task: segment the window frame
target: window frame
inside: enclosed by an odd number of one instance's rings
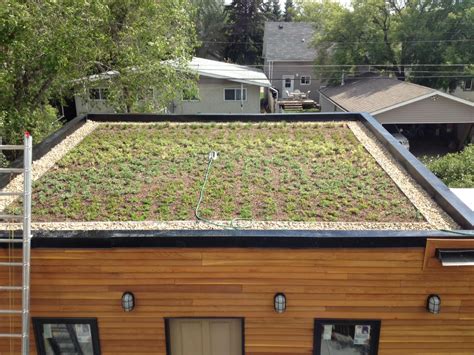
[[[381,324],[381,320],[367,319],[347,319],[328,318],[324,319],[315,319],[314,323],[313,336],[313,355],[321,355],[321,346],[322,330],[322,326],[329,323],[345,325],[357,325],[362,324],[371,326],[371,333],[374,329],[374,331],[371,335],[370,346],[370,355],[377,355],[379,348],[379,343]]]
[[[183,316],[176,317],[164,317],[165,332],[165,336],[166,354],[168,355],[172,355],[171,348],[171,338],[170,321],[174,319],[237,319],[241,321],[241,325],[242,347],[242,355],[245,355],[245,317],[215,317],[209,316],[211,317],[202,316],[204,317],[194,316],[189,317]]]
[[[227,100],[225,96],[226,90],[234,90],[234,93],[235,95],[235,91],[241,91],[241,88],[232,88],[228,87],[230,88],[224,88],[223,92],[223,96],[224,102],[239,102],[241,101],[246,102],[248,99],[248,92],[246,87],[243,88],[245,99],[241,100],[242,99]]]
[[[38,355],[46,355],[46,350],[44,344],[43,334],[44,324],[89,324],[91,331],[91,336],[92,348],[95,355],[101,355],[101,351],[97,318],[76,318],[36,317],[32,318],[37,351]]]
[[[102,101],[107,101],[107,97],[104,98],[104,91],[108,91],[108,88],[104,87],[94,87],[88,89],[89,99],[89,100],[99,102],[97,101],[104,102]],[[94,98],[91,97],[91,90],[98,90],[99,94],[99,98],[98,99]],[[107,96],[106,94],[105,96]]]
[[[311,85],[311,76],[309,75],[302,75],[300,78],[300,85],[305,86],[307,86]],[[308,80],[308,82],[307,83],[303,83],[303,78],[307,78]]]
[[[464,80],[463,90],[466,91],[473,91],[473,78],[469,78],[471,79]],[[470,85],[468,88],[466,84],[468,81],[470,84]]]

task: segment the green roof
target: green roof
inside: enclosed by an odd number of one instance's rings
[[[33,221],[161,221],[194,220],[194,212],[208,164],[209,151],[219,151],[218,159],[211,166],[201,208],[201,216],[214,220],[250,219],[261,221],[421,222],[425,219],[359,141],[346,123],[232,123],[228,124],[208,123],[178,124],[168,123],[146,124],[101,124],[33,185]]]

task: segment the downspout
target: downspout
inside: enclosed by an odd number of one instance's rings
[[[276,95],[276,97],[273,104],[273,112],[276,112],[276,107],[278,103],[278,90],[274,89],[276,88],[270,87],[269,88],[270,91],[275,93]]]
[[[241,107],[241,111],[243,111],[243,91],[244,93],[243,87],[243,83],[241,83],[241,98],[240,102],[241,101],[240,105]]]

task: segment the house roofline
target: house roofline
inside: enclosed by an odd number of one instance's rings
[[[324,94],[324,92],[320,90],[319,92],[321,96],[322,95],[329,101],[333,104],[338,107],[342,110],[344,110],[344,112],[350,112],[347,110],[342,106],[338,104],[328,96]]]
[[[442,91],[434,91],[403,102],[392,105],[370,113],[371,115],[375,115],[383,113],[401,107],[406,106],[419,101],[435,96],[440,96],[460,103],[465,104],[469,106],[474,107],[474,103],[464,99],[456,97],[452,95],[441,92]]]

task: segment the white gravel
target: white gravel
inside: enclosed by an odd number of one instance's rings
[[[77,145],[100,124],[96,123],[98,122],[88,121],[85,124],[64,139],[41,158],[33,162],[32,167],[32,181],[38,180],[42,176],[51,168],[66,154]],[[2,190],[10,192],[23,192],[23,173],[17,176]],[[20,197],[17,196],[0,196],[0,211],[4,210],[6,207]]]
[[[274,230],[279,229],[320,230],[420,230],[443,229],[458,229],[459,227],[428,195],[408,174],[395,160],[373,135],[359,122],[308,123],[290,123],[293,125],[348,125],[351,130],[368,151],[427,220],[427,222],[408,223],[362,222],[300,222],[278,221],[249,221],[241,220],[236,222],[235,226],[241,229]],[[221,227],[198,221],[155,221],[133,222],[115,222],[110,221],[98,222],[66,222],[44,222],[32,223],[32,229],[37,230],[171,230],[187,229],[191,230],[224,229]],[[33,164],[33,181],[38,179],[52,167],[66,154],[100,125],[144,125],[144,123],[127,123],[123,122],[111,123],[100,123],[89,121],[65,139],[44,156]],[[4,191],[22,191],[23,177],[18,176],[6,187]],[[0,226],[3,230],[21,229],[20,224],[12,223],[5,223]],[[14,201],[14,198],[2,198],[0,200],[0,211]],[[155,125],[192,125],[197,123],[145,123]],[[268,125],[284,125],[289,123],[264,123]],[[214,221],[220,224],[228,225],[230,221]],[[229,123],[211,123],[217,125],[229,125]],[[249,123],[240,123],[244,126]]]
[[[428,223],[406,223],[338,222],[299,222],[277,221],[239,221],[233,224],[238,229],[275,230],[283,229],[302,230],[422,230],[433,229]],[[198,221],[153,221],[133,222],[40,222],[32,224],[32,229],[37,230],[206,230],[210,229],[217,230],[225,228]],[[21,229],[18,224],[0,225],[5,230],[14,230]],[[212,221],[220,224],[229,225],[229,221]]]
[[[358,122],[348,122],[348,125],[354,134],[376,161],[414,205],[432,227],[436,229],[460,229],[459,225],[445,212],[439,206],[428,194],[408,173],[393,157],[383,145],[376,139],[372,133],[368,131],[362,123]]]

